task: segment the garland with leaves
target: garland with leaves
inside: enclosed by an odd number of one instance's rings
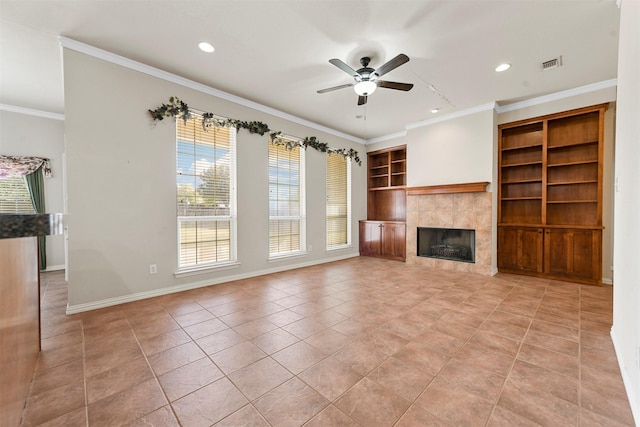
[[[354,161],[361,166],[361,160],[356,150],[352,149],[338,149],[330,147],[328,144],[320,141],[314,136],[306,137],[300,141],[293,140],[283,137],[281,131],[272,131],[267,124],[257,121],[243,121],[235,119],[222,119],[218,118],[212,113],[202,113],[202,126],[205,131],[211,127],[235,127],[237,131],[241,129],[246,129],[249,133],[263,136],[269,132],[269,139],[271,144],[284,146],[289,150],[299,147],[306,149],[310,147],[320,152],[337,154]],[[151,116],[154,121],[160,121],[167,117],[172,117],[176,119],[182,119],[185,123],[193,117],[187,104],[178,98],[171,96],[168,104],[163,104],[159,107],[153,110],[148,110]]]

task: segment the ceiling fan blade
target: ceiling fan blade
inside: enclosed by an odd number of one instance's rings
[[[408,56],[404,54],[399,54],[394,58],[384,64],[376,69],[375,72],[379,77],[387,73],[405,63],[410,60]]]
[[[320,94],[324,93],[341,89],[349,87],[351,87],[355,84],[352,83],[348,83],[350,84],[345,84],[337,86],[324,89],[316,91]]]
[[[353,77],[359,76],[359,74],[352,68],[346,64],[346,63],[339,59],[333,59],[329,60],[330,63],[339,68]]]
[[[367,96],[359,96],[358,101],[358,106],[363,105],[367,103]]]
[[[414,85],[413,84],[385,81],[376,81],[377,86],[382,88],[386,88],[398,90],[407,91],[411,90]]]

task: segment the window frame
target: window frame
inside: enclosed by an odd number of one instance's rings
[[[326,193],[325,200],[326,207],[325,214],[325,250],[328,252],[352,248],[352,165],[348,158],[343,157],[345,164],[346,168],[345,175],[346,181],[345,185],[346,199],[346,243],[330,245],[329,232],[329,221],[333,218],[341,217],[344,215],[330,215],[329,195],[330,191],[329,187],[330,179],[329,160],[331,156],[337,156],[342,157],[338,154],[334,153],[327,153],[325,162],[326,172],[326,178],[325,189]]]
[[[267,242],[267,248],[268,260],[271,261],[307,255],[306,244],[306,156],[305,150],[301,147],[297,145],[292,151],[285,146],[269,142],[267,159],[268,167],[267,165],[268,177],[267,181],[268,187],[268,210],[269,218]],[[298,210],[299,215],[272,215],[271,204],[272,200],[270,195],[272,182],[271,179],[271,148],[288,151],[290,152],[296,150],[298,151],[298,169],[299,173],[298,180],[299,204]],[[284,221],[299,220],[299,249],[290,251],[273,253],[271,251],[271,233],[272,221]],[[298,138],[287,136],[281,136],[282,138],[287,139],[295,143],[302,141]]]
[[[176,278],[195,274],[204,273],[208,270],[230,268],[239,265],[237,254],[237,140],[235,127],[228,127],[229,145],[229,201],[228,205],[229,213],[225,215],[179,215],[178,188],[180,183],[179,177],[183,175],[179,172],[180,167],[179,140],[179,128],[181,120],[176,120],[176,185],[175,189],[176,211],[176,225],[177,271],[173,274]],[[229,259],[214,261],[197,262],[194,264],[182,265],[182,225],[191,222],[207,222],[211,223],[224,222],[229,222]],[[188,121],[194,121],[194,126],[201,127],[202,113],[191,111],[192,116]],[[203,159],[197,159],[197,139],[194,135],[193,140],[187,141],[193,144],[194,151],[192,165]],[[215,131],[214,127],[205,132]],[[215,117],[223,120],[223,117]]]

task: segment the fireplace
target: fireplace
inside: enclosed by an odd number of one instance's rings
[[[437,269],[473,273],[490,276],[498,271],[493,271],[495,247],[494,237],[495,219],[493,215],[493,196],[491,192],[469,188],[465,188],[465,192],[445,192],[442,186],[430,187],[411,187],[407,189],[407,225],[406,229],[407,243],[406,249],[407,263]],[[474,241],[467,243],[472,251],[473,261],[457,262],[441,258],[419,256],[418,231],[422,227],[435,227],[447,229],[473,230],[475,234]],[[438,244],[437,241],[431,244],[423,237],[421,241],[422,245],[428,247]],[[425,190],[438,190],[437,193],[429,193]],[[461,185],[452,185],[457,189]]]
[[[471,263],[475,263],[475,230],[467,229],[441,228],[417,227],[417,256],[424,257],[450,260]]]

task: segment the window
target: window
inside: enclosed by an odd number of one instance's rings
[[[213,127],[203,130],[201,115],[193,114],[188,121],[177,120],[177,179],[177,205],[179,269],[188,269],[232,263],[236,261],[236,179],[235,175],[236,153],[235,128]]]
[[[31,214],[35,213],[28,189],[24,177],[12,178],[0,179],[0,213],[27,214]]]
[[[269,258],[298,254],[304,251],[305,245],[304,172],[304,151],[297,147],[291,150],[281,145],[269,144],[268,168],[269,172]]]
[[[338,249],[351,245],[351,184],[350,180],[351,172],[351,165],[347,158],[340,155],[329,153],[326,157],[327,161],[326,172],[327,176],[326,185],[326,228],[327,250]]]

